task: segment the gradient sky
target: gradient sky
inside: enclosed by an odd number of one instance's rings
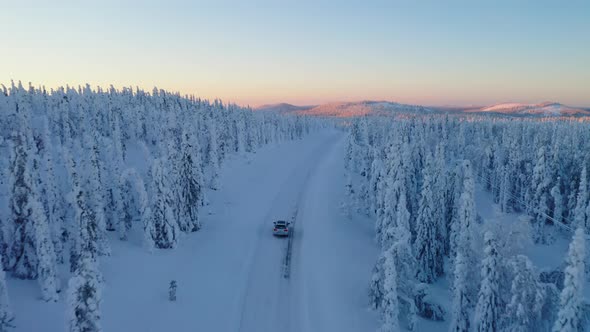
[[[556,101],[575,106],[590,106],[590,1],[437,1],[145,1],[14,1],[0,0],[0,83],[8,84],[12,79],[50,87],[79,84],[154,87],[245,104],[256,105],[279,102],[302,104],[373,99],[432,105],[477,105],[511,101],[525,102]]]

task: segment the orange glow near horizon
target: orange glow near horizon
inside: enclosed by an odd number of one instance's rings
[[[223,102],[254,107],[269,104],[286,103],[303,106],[339,102],[352,102],[368,100],[389,101],[409,104],[439,106],[481,106],[507,102],[515,102],[536,103],[546,101],[556,101],[572,106],[588,106],[588,101],[578,96],[583,95],[583,85],[579,84],[577,89],[565,89],[561,86],[555,86],[538,89],[536,94],[526,87],[522,87],[518,90],[498,89],[494,90],[484,87],[489,93],[478,93],[479,87],[473,86],[468,89],[457,86],[423,88],[419,85],[414,87],[410,84],[393,87],[390,93],[381,87],[360,89],[356,87],[329,88],[311,85],[307,88],[297,88],[277,86],[273,87],[262,83],[260,87],[245,85],[241,87],[228,85],[225,89],[222,84],[210,85],[205,82],[198,84],[194,82],[187,82],[181,85],[176,82],[164,81],[145,84],[131,83],[124,80],[103,81],[61,80],[30,81],[20,79],[25,86],[30,82],[35,87],[43,86],[50,89],[68,85],[76,87],[89,84],[94,88],[98,86],[106,88],[112,85],[118,89],[125,87],[139,88],[150,92],[155,87],[169,91],[211,100],[220,98]],[[516,98],[518,91],[527,92],[532,97],[524,98]],[[460,98],[455,97],[459,88],[465,92]],[[10,81],[0,82],[8,87]]]

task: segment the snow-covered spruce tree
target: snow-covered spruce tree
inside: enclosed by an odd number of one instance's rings
[[[407,247],[407,251],[411,252],[411,245],[410,220],[411,216],[407,208],[407,204],[406,193],[405,188],[401,187],[399,199],[397,203],[396,210],[395,240],[396,243],[400,243]]]
[[[372,151],[369,139],[369,132],[367,120],[363,118],[359,120],[358,131],[356,139],[358,144],[357,144],[355,152],[355,157],[357,161],[358,172],[362,178],[358,187],[356,198],[358,206],[363,213],[367,213],[370,208],[368,203],[369,197],[369,184],[368,180],[370,177],[372,158]]]
[[[565,203],[564,206],[565,211],[564,212],[564,219],[568,221],[572,227],[576,227],[575,222],[575,213],[577,202],[577,197],[579,184],[574,177],[568,182],[564,181],[569,189],[569,193],[566,195],[567,192],[564,192]]]
[[[512,195],[511,189],[512,185],[511,181],[510,164],[504,166],[502,171],[503,175],[501,179],[499,197],[499,204],[501,211],[506,212],[512,212],[512,200],[511,193]]]
[[[401,165],[401,161],[399,157],[398,145],[394,144],[391,148],[388,157],[388,164],[389,174],[384,178],[383,182],[385,182],[383,207],[383,211],[377,216],[376,225],[376,238],[383,248],[389,248],[393,237],[392,233],[396,225],[396,210],[401,189],[404,188],[405,170]]]
[[[573,227],[583,227],[586,233],[590,234],[590,200],[588,190],[587,173],[587,169],[585,165],[582,170],[580,175],[580,179],[577,192],[575,209],[573,211]],[[587,253],[585,256],[585,272],[586,274],[590,273],[590,255]],[[589,250],[588,246],[586,249]]]
[[[354,152],[355,154],[354,148],[355,150],[354,144],[355,146],[353,131],[355,129],[354,125],[354,121],[350,131],[347,136],[347,141],[346,145],[345,158],[344,164],[345,170],[346,170],[351,172],[355,170],[355,165],[354,167],[355,159]]]
[[[218,124],[223,130],[218,130],[219,136],[219,154],[221,160],[225,160],[227,156],[231,151],[232,149],[230,145],[232,141],[231,132],[230,115],[227,111],[223,106],[217,99],[215,104],[220,106],[219,112],[215,114],[217,119]],[[277,141],[276,135],[273,135],[273,140]]]
[[[98,237],[99,229],[95,213],[91,206],[87,203],[88,199],[86,191],[80,188],[76,188],[74,191],[75,195],[76,209],[75,226],[73,231],[77,233],[72,234],[73,243],[70,245],[75,245],[77,251],[73,257],[69,259],[77,262],[72,265],[75,270],[83,254],[86,254],[94,258],[99,255],[99,241]]]
[[[28,209],[30,209],[35,231],[35,242],[36,254],[38,258],[37,273],[37,277],[42,293],[43,300],[48,301],[58,301],[58,291],[60,290],[59,279],[57,276],[57,271],[55,252],[51,236],[48,222],[42,204],[35,199],[31,199],[28,203]]]
[[[462,180],[463,178],[462,192],[459,198],[457,216],[459,227],[459,232],[457,246],[457,250],[460,246],[462,251],[469,259],[474,260],[470,263],[475,266],[475,254],[473,251],[472,241],[474,236],[474,228],[476,225],[476,221],[477,215],[475,205],[475,182],[473,176],[472,164],[468,161],[463,161],[461,168]]]
[[[382,249],[383,250],[390,247],[394,242],[396,223],[396,208],[397,200],[395,197],[395,190],[390,182],[390,185],[386,188],[384,197],[383,208],[381,215],[377,217],[375,226],[376,234],[376,240]]]
[[[397,274],[393,247],[385,252],[384,272],[384,276],[382,312],[382,325],[380,331],[385,332],[396,332],[400,330],[399,323],[399,305],[397,289]]]
[[[493,190],[493,174],[492,172],[494,168],[494,153],[493,148],[491,144],[488,144],[482,148],[483,152],[482,154],[483,158],[482,159],[482,170],[483,184],[485,189],[489,191]]]
[[[401,156],[403,172],[401,175],[403,178],[402,185],[405,186],[407,201],[407,207],[413,219],[410,225],[413,240],[416,235],[416,224],[415,219],[417,216],[419,208],[420,192],[420,188],[417,179],[417,175],[420,175],[419,168],[413,159],[412,146],[406,139],[402,145],[401,152]]]
[[[410,214],[407,208],[406,194],[404,189],[402,188],[396,209],[397,223],[395,230],[395,242],[392,246],[396,268],[398,278],[396,282],[398,288],[397,293],[400,300],[400,314],[407,316],[408,326],[409,330],[413,330],[415,322],[416,310],[414,301],[415,277],[415,270],[416,262],[412,251],[411,240],[411,235],[409,227]]]
[[[108,173],[103,177],[106,183],[104,192],[105,222],[106,230],[110,232],[120,229],[121,220],[122,200],[124,199],[119,189],[119,185],[118,180],[123,168],[121,160],[117,153],[117,150],[112,145],[112,140],[108,139],[104,139],[104,145],[103,150],[109,161],[106,166]]]
[[[144,230],[149,232],[153,247],[163,249],[176,247],[178,239],[178,224],[174,218],[173,205],[172,201],[173,197],[169,187],[169,183],[167,177],[168,172],[164,169],[166,165],[160,160],[154,160],[151,171],[152,183],[152,193],[153,197],[151,207],[151,215]]]
[[[494,203],[499,203],[499,199],[501,191],[500,185],[501,183],[501,178],[499,175],[498,170],[502,168],[503,164],[502,155],[502,149],[499,142],[491,142],[492,149],[493,153],[493,157],[491,167],[491,181],[490,183],[491,187],[490,192],[491,192]]]
[[[120,158],[115,155],[112,162],[110,164],[110,168],[112,171],[111,177],[106,195],[108,197],[106,206],[110,211],[109,221],[107,224],[107,230],[113,230],[109,227],[114,227],[118,230],[120,238],[124,240],[126,237],[126,233],[130,227],[129,220],[125,218],[124,205],[128,197],[126,197],[122,191],[125,184],[121,183],[122,178],[121,174],[126,173],[123,169],[124,166],[121,158]]]
[[[415,268],[416,264],[411,244],[412,238],[409,228],[410,214],[407,208],[406,192],[403,184],[405,177],[405,170],[399,165],[393,169],[390,165],[399,164],[400,159],[395,156],[400,152],[394,151],[397,147],[391,147],[388,153],[388,169],[392,170],[379,181],[387,184],[383,190],[385,192],[383,200],[383,211],[380,215],[381,221],[376,223],[376,230],[381,248],[381,253],[375,265],[370,286],[370,302],[373,308],[382,310],[385,297],[385,258],[388,250],[391,250],[397,273],[397,293],[399,305],[399,314],[407,317],[409,328],[413,326],[415,312],[414,299]]]
[[[169,301],[176,301],[177,297],[177,284],[176,280],[171,280],[169,286]]]
[[[99,245],[100,238],[99,238],[101,230],[92,204],[89,204],[89,196],[86,187],[81,185],[79,168],[69,151],[64,150],[64,158],[67,160],[69,177],[70,177],[72,192],[68,195],[74,210],[74,221],[71,226],[69,231],[70,261],[70,271],[74,273],[78,268],[83,255],[87,255],[94,259],[100,254]]]
[[[472,228],[475,222],[474,187],[471,165],[469,161],[464,161],[462,166],[463,182],[463,192],[459,200],[458,219],[458,235],[456,247],[456,256],[454,260],[453,296],[452,307],[452,318],[449,331],[469,331],[471,327],[471,311],[474,301],[474,293],[473,289],[476,278],[474,271],[474,255],[471,243],[471,238]]]
[[[384,300],[384,275],[385,253],[381,252],[376,263],[375,264],[372,273],[372,275],[369,286],[369,300],[371,308],[375,310],[381,308]]]
[[[238,153],[242,153],[246,151],[246,132],[244,115],[241,113],[236,113],[235,126],[236,133],[235,136],[236,141],[235,142],[236,152]]]
[[[245,133],[246,137],[245,146],[246,152],[252,152],[258,147],[257,140],[256,125],[255,125],[252,112],[247,112],[249,113],[244,113],[245,127]],[[301,122],[301,118],[297,117],[295,120],[298,130],[296,139],[302,138],[303,131],[300,126]]]
[[[120,186],[120,191],[123,195],[124,199],[123,204],[124,209],[122,219],[124,221],[119,230],[120,236],[122,240],[126,240],[128,233],[132,227],[132,220],[139,219],[144,226],[150,217],[150,209],[148,195],[142,178],[134,168],[129,168],[122,173],[119,180]]]
[[[200,159],[198,154],[200,151],[197,140],[185,130],[183,130],[180,157],[179,181],[178,206],[178,219],[179,229],[184,232],[193,232],[199,230],[201,226],[199,221],[198,212],[202,200],[203,192],[203,176],[200,164]]]
[[[498,323],[500,315],[499,290],[499,267],[497,246],[494,234],[489,231],[484,234],[485,247],[484,252],[484,258],[482,262],[481,271],[482,280],[478,296],[475,314],[475,321],[476,331],[481,332],[493,332],[498,331]]]
[[[553,328],[553,332],[566,332],[583,331],[583,314],[582,305],[585,268],[586,242],[586,233],[581,225],[577,229],[570,244],[567,259],[567,266],[565,270],[564,288],[561,292],[560,301],[560,307],[557,318]]]
[[[110,139],[104,138],[102,141],[104,154],[109,160],[106,166],[109,174],[106,174],[104,181],[106,185],[104,196],[105,198],[104,203],[106,214],[106,230],[113,231],[117,229],[121,230],[122,218],[123,214],[122,211],[123,207],[122,205],[124,198],[119,190],[120,186],[120,176],[124,170],[123,151],[119,122],[116,117],[113,123],[112,136]]]
[[[576,204],[574,212],[574,227],[581,227],[579,226],[587,227],[587,220],[586,207],[589,202],[588,186],[587,179],[587,170],[584,166],[580,175],[580,179],[576,201]]]
[[[461,199],[464,189],[463,169],[461,163],[454,168],[452,175],[452,188],[449,189],[447,205],[448,211],[447,218],[449,234],[449,254],[452,264],[455,258],[460,235],[461,223],[459,219],[459,214]]]
[[[445,150],[444,145],[441,143],[437,145],[434,158],[433,169],[433,193],[434,211],[433,215],[437,218],[438,222],[436,223],[437,229],[436,238],[438,243],[436,256],[440,258],[436,262],[435,271],[437,276],[440,276],[444,274],[444,264],[443,257],[448,254],[448,236],[449,232],[447,228],[446,208],[445,204],[446,200],[446,189],[448,185],[445,158]]]
[[[345,190],[346,198],[344,199],[343,206],[344,211],[345,209],[346,216],[350,219],[353,211],[355,210],[354,197],[355,192],[352,177],[352,172],[346,169],[345,174]]]
[[[514,276],[511,285],[511,298],[506,310],[506,316],[503,320],[506,329],[512,332],[525,332],[533,330],[540,330],[541,327],[535,322],[543,321],[541,316],[546,294],[544,290],[537,280],[537,273],[534,268],[532,263],[525,255],[518,255],[511,260],[510,265]]]
[[[110,126],[111,128],[114,151],[115,155],[119,158],[118,162],[123,162],[126,157],[126,147],[124,143],[125,139],[121,129],[121,122],[119,116],[113,113]]]
[[[556,182],[550,192],[553,203],[553,212],[552,214],[554,219],[559,223],[563,222],[564,206],[564,199],[560,188],[561,178],[558,177]]]
[[[8,256],[7,254],[8,240],[6,237],[10,232],[8,225],[7,219],[4,215],[0,215],[0,266],[8,266]],[[6,177],[2,168],[0,168],[0,190],[3,190],[3,192],[8,192],[8,190],[3,182]]]
[[[371,167],[371,175],[369,187],[370,202],[371,206],[370,211],[373,214],[377,215],[377,212],[383,208],[381,200],[379,196],[380,192],[382,192],[384,183],[385,183],[384,178],[385,173],[381,157],[377,156],[373,160]]]
[[[132,226],[133,220],[136,216],[136,212],[135,207],[137,206],[137,202],[135,202],[135,198],[132,186],[127,177],[129,170],[124,171],[119,180],[119,188],[118,190],[124,198],[121,204],[123,208],[122,214],[119,218],[120,221],[118,227],[119,237],[122,241],[126,241],[128,238],[128,234]]]
[[[80,255],[79,246],[79,227],[80,209],[78,205],[77,198],[79,195],[81,190],[80,181],[78,175],[77,164],[69,148],[64,147],[62,150],[63,159],[67,171],[71,189],[66,198],[70,210],[73,210],[74,214],[74,222],[69,224],[66,230],[66,240],[68,241],[70,270],[72,273],[76,270]]]
[[[211,117],[207,117],[208,139],[206,151],[207,163],[209,167],[208,174],[207,178],[209,179],[208,183],[208,187],[217,191],[218,187],[218,175],[220,166],[219,165],[220,160],[219,159],[218,149],[219,149],[217,137],[218,137],[217,128],[214,122]]]
[[[522,175],[519,171],[521,168],[521,162],[522,155],[519,150],[518,143],[518,139],[514,138],[511,138],[510,143],[507,145],[508,151],[506,170],[504,185],[504,212],[512,212],[520,209],[518,203],[515,198],[519,198],[523,188]]]
[[[74,274],[68,283],[67,306],[67,315],[68,331],[73,332],[98,332],[102,331],[100,320],[101,316],[100,309],[102,293],[102,288],[101,275],[98,269],[96,260],[87,253],[82,256]]]
[[[587,218],[586,221],[586,225],[585,229],[587,233],[590,233],[590,199],[586,207],[586,214]],[[590,268],[590,262],[587,267],[587,271],[588,273],[588,268]],[[590,259],[590,257],[586,257],[589,259]],[[589,249],[590,249],[590,248],[586,248]]]
[[[14,149],[11,162],[10,169],[11,176],[10,181],[10,202],[9,221],[13,226],[10,246],[8,253],[8,269],[17,277],[23,279],[34,279],[37,275],[37,258],[35,248],[34,222],[31,217],[31,211],[28,205],[30,200],[34,199],[32,167],[34,167],[29,155],[34,152],[27,148],[25,135],[20,134],[13,137],[14,145]]]
[[[414,246],[416,255],[417,265],[416,278],[422,282],[431,283],[435,280],[437,265],[442,263],[443,258],[441,254],[443,251],[439,248],[442,244],[437,238],[437,221],[442,222],[439,218],[440,216],[434,215],[435,211],[434,198],[432,190],[433,180],[431,176],[432,168],[432,159],[429,154],[426,158],[426,163],[423,170],[423,179],[420,203],[416,222],[417,224],[417,234]]]
[[[38,139],[37,150],[31,148],[31,172],[32,180],[30,184],[31,195],[29,197],[26,207],[32,223],[35,253],[37,262],[36,271],[36,276],[42,292],[42,298],[46,301],[57,301],[58,298],[57,293],[60,287],[56,271],[57,267],[54,247],[47,216],[49,212],[46,208],[47,204],[47,193],[43,181],[48,179],[44,174],[40,156],[41,153],[35,153],[43,150],[42,141]],[[45,197],[46,206],[41,202]]]
[[[54,148],[51,139],[51,135],[47,118],[45,117],[43,123],[42,150],[41,163],[43,170],[43,181],[45,202],[51,236],[56,255],[56,259],[58,263],[63,263],[64,259],[64,247],[63,238],[66,231],[65,220],[64,201],[56,180],[53,157],[53,152]]]
[[[472,305],[472,302],[469,296],[468,279],[468,271],[470,268],[468,261],[460,249],[456,253],[454,272],[453,292],[452,311],[452,316],[449,331],[452,332],[466,332],[470,331],[471,325],[471,316],[470,309]]]
[[[533,240],[537,243],[548,243],[548,236],[546,228],[547,217],[549,213],[549,193],[551,181],[548,170],[546,159],[545,147],[540,147],[537,152],[536,162],[533,171],[532,184],[533,198],[532,207],[534,232],[533,233]]]
[[[0,332],[8,331],[8,328],[13,327],[11,323],[13,322],[14,316],[11,309],[7,290],[5,278],[5,274],[4,270],[0,267]]]
[[[175,221],[178,222],[180,217],[180,192],[179,188],[181,187],[180,174],[180,170],[182,154],[181,155],[182,133],[179,132],[180,128],[172,127],[176,122],[175,117],[170,116],[171,119],[168,119],[167,138],[161,143],[167,147],[161,150],[165,151],[165,152],[160,159],[162,162],[162,166],[166,169],[167,186],[172,196],[170,199],[171,207],[173,215]],[[153,191],[150,195],[154,195]]]
[[[96,225],[96,237],[98,248],[98,253],[102,255],[110,255],[111,250],[108,241],[106,233],[107,228],[103,197],[103,174],[101,171],[103,167],[98,145],[95,138],[85,134],[85,149],[84,154],[86,157],[83,161],[83,172],[78,173],[83,181],[83,189],[87,198],[85,202],[92,211]]]

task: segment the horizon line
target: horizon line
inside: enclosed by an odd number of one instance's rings
[[[140,90],[151,94],[155,89],[188,98],[191,97],[209,101],[213,101],[218,100],[226,104],[231,104],[246,108],[257,109],[284,104],[299,107],[314,107],[331,104],[344,104],[368,102],[384,102],[427,107],[454,108],[482,108],[497,105],[514,103],[526,105],[537,105],[545,103],[555,103],[573,108],[590,109],[590,105],[582,105],[564,104],[559,101],[549,100],[546,99],[533,102],[513,101],[515,100],[498,101],[490,103],[467,104],[457,103],[425,103],[403,102],[385,98],[360,98],[350,101],[335,99],[318,103],[298,103],[279,101],[281,102],[256,102],[252,103],[237,101],[235,100],[246,99],[237,97],[201,96],[194,92],[183,92],[179,89],[174,89],[162,88],[155,85],[151,88],[147,88],[137,84],[130,85],[126,84],[93,84],[89,83],[65,84],[54,86],[47,84],[34,84],[30,81],[10,79],[8,85],[0,82],[0,86],[5,86],[8,90],[13,84],[16,86],[21,83],[25,88],[31,86],[36,89],[55,90],[62,88],[82,88],[89,86],[93,91],[100,90],[106,91],[112,87],[118,91],[126,89],[130,89],[136,91]]]

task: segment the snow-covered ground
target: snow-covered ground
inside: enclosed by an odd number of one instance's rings
[[[564,232],[556,226],[554,228],[554,242],[548,245],[538,244],[534,244],[528,235],[517,243],[513,243],[514,250],[529,257],[536,267],[541,271],[549,271],[557,268],[564,264],[569,244],[572,234]],[[476,193],[476,205],[477,211],[484,221],[488,223],[496,223],[500,229],[507,231],[515,229],[514,225],[518,224],[527,223],[526,219],[521,219],[526,215],[522,213],[502,213],[498,205],[493,203],[492,194],[479,187]]]
[[[221,190],[207,193],[210,205],[201,210],[203,229],[182,238],[177,249],[146,252],[138,235],[123,243],[112,234],[112,256],[101,259],[101,268],[105,281],[102,308],[102,324],[105,331],[371,331],[378,327],[377,315],[367,310],[367,288],[373,264],[378,252],[373,242],[373,223],[360,217],[346,218],[340,209],[343,199],[345,134],[334,129],[328,129],[304,139],[261,148],[257,153],[232,158],[226,162],[221,173]],[[16,332],[65,330],[65,306],[62,291],[60,302],[48,303],[39,300],[37,281],[26,281],[8,278],[8,288],[16,318]],[[295,223],[289,279],[284,277],[284,261],[288,239],[272,237],[272,220],[294,218]],[[168,302],[168,287],[171,280],[178,282],[177,302]]]

